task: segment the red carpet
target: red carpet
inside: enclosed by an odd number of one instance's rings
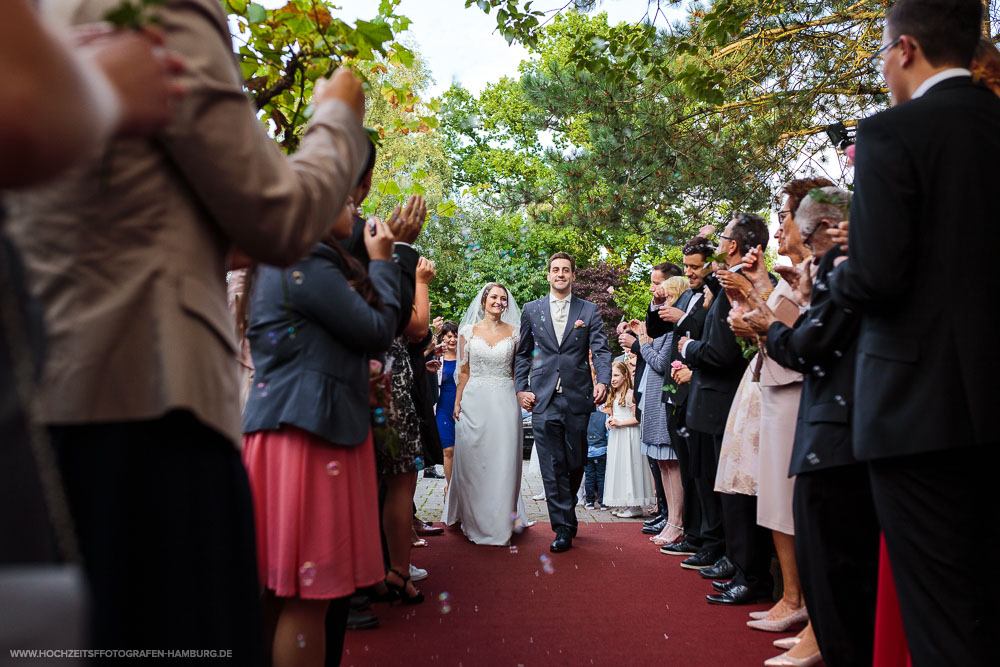
[[[413,607],[373,605],[381,623],[379,629],[348,632],[342,666],[448,665],[523,665],[527,667],[559,665],[737,665],[760,666],[765,659],[782,653],[770,644],[774,639],[792,634],[768,633],[747,629],[748,611],[768,608],[763,604],[732,608],[706,604],[704,596],[712,592],[710,584],[695,572],[679,568],[680,557],[662,555],[639,531],[639,522],[598,524],[584,522],[570,552],[549,555],[548,547],[553,537],[549,524],[540,522],[514,538],[515,553],[508,547],[473,546],[459,531],[447,530],[444,536],[429,537],[430,547],[413,549],[413,564],[429,570],[429,578],[416,584],[428,599]],[[540,555],[551,556],[551,574],[547,573]],[[447,592],[447,614],[438,595]]]

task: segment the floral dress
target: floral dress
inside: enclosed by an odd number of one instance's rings
[[[397,336],[388,353],[393,359],[391,370],[391,397],[390,404],[382,417],[377,411],[373,433],[375,438],[377,470],[379,475],[391,475],[415,472],[423,467],[419,418],[412,398],[415,378],[405,338]]]

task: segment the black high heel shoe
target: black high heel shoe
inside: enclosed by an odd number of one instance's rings
[[[402,580],[402,585],[397,585],[389,582],[387,577],[384,582],[388,592],[393,598],[390,602],[390,606],[394,600],[398,600],[405,605],[414,605],[424,602],[424,594],[420,592],[413,596],[407,596],[406,587],[411,578],[410,576],[404,576],[398,571],[390,567],[390,572],[394,574]]]

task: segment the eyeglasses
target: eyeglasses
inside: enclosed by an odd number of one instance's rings
[[[879,48],[879,49],[866,59],[865,64],[868,65],[873,65],[878,60],[884,57],[886,53],[900,43],[901,36],[900,36]]]
[[[780,210],[778,213],[779,222],[783,222],[785,214],[786,215],[791,215],[793,211],[789,210]]]
[[[820,220],[814,227],[811,231],[802,241],[803,245],[808,245],[813,235],[822,227],[826,227],[830,226],[829,221],[825,220]]]

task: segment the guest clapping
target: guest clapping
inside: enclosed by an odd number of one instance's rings
[[[187,94],[174,102],[174,120],[154,141],[108,140],[57,183],[14,198],[8,227],[25,256],[30,281],[46,312],[48,358],[40,386],[40,420],[52,428],[98,612],[93,627],[96,647],[226,645],[252,665],[261,655],[250,496],[236,447],[241,429],[233,321],[226,306],[226,258],[234,245],[255,260],[287,265],[307,254],[326,233],[359,178],[366,149],[361,81],[345,70],[315,88],[315,112],[298,151],[291,159],[280,154],[245,95],[222,6],[211,0],[194,0],[157,7],[167,51],[177,51],[187,67],[177,78]],[[97,19],[108,7],[102,0],[83,0],[74,4],[76,19]],[[191,547],[185,559],[174,558],[177,543]],[[204,566],[215,561],[230,563],[223,569]],[[146,517],[138,533],[133,515]]]
[[[383,580],[374,451],[369,420],[369,357],[383,353],[392,341],[398,315],[399,267],[392,262],[393,238],[387,226],[375,218],[369,223],[375,234],[364,237],[371,261],[367,270],[341,249],[336,240],[349,236],[353,220],[353,205],[346,205],[327,238],[308,257],[287,270],[261,266],[250,308],[249,338],[256,367],[255,384],[245,410],[243,456],[250,478],[256,512],[260,576],[276,626],[268,629],[275,665],[291,664],[293,658],[317,665],[324,664],[324,619],[330,606],[330,626],[340,631],[326,635],[326,652],[339,659],[351,596],[357,588]]]

